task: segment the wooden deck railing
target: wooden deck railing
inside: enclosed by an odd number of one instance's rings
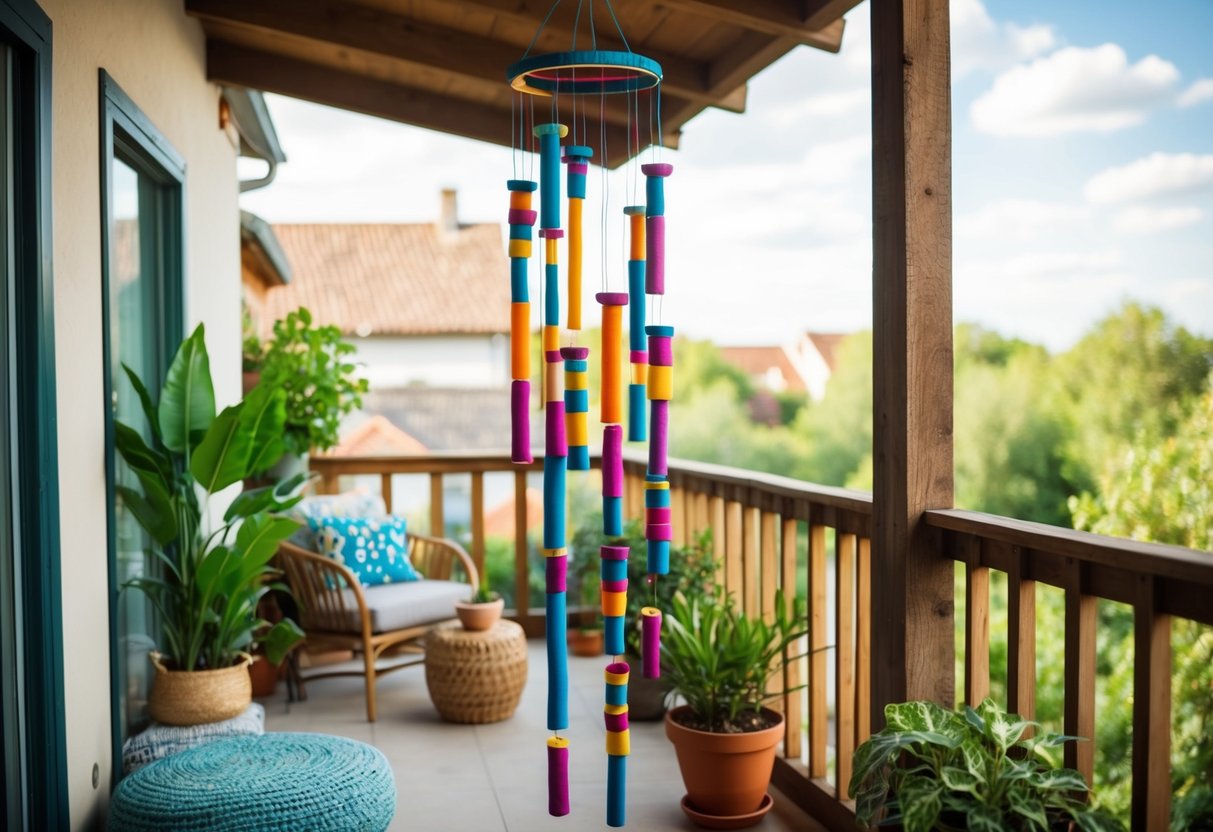
[[[670,476],[675,545],[685,544],[702,529],[712,529],[719,579],[750,614],[773,616],[776,592],[799,593],[809,599],[811,657],[788,667],[787,687],[808,683],[807,696],[787,695],[778,704],[787,717],[785,740],[774,774],[775,784],[824,824],[835,829],[854,829],[853,803],[847,791],[854,749],[871,731],[871,498],[868,494],[719,466],[671,460]],[[1100,598],[1131,604],[1135,611],[1135,665],[1133,711],[1133,829],[1165,828],[1170,806],[1170,616],[1213,624],[1213,554],[1166,546],[1139,543],[967,511],[928,511],[925,523],[938,534],[940,553],[965,567],[964,699],[976,703],[990,691],[990,569],[1006,573],[1008,598],[1007,707],[1026,716],[1034,716],[1036,679],[1036,582],[1065,591],[1064,731],[1073,735],[1094,737],[1096,604]],[[431,531],[444,529],[443,483],[446,476],[471,475],[471,552],[482,574],[485,565],[484,484],[485,474],[512,473],[514,484],[515,617],[534,635],[543,631],[543,608],[531,606],[526,490],[528,473],[542,471],[542,459],[527,467],[513,466],[506,455],[446,454],[427,457],[313,458],[324,491],[337,491],[342,476],[379,476],[384,499],[391,508],[393,475],[429,476]],[[639,518],[643,509],[644,460],[625,457],[625,516]],[[1068,745],[1065,760],[1091,780],[1097,748],[1091,742]],[[801,552],[805,562],[805,583],[797,585]]]

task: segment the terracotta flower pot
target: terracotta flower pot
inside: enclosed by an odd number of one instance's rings
[[[501,617],[504,607],[504,599],[500,598],[492,602],[482,603],[459,602],[455,605],[457,615],[464,629],[474,631],[481,631],[491,629]]]
[[[783,734],[783,716],[765,708],[762,712],[779,720],[771,727],[754,732],[731,734],[705,732],[686,727],[676,722],[676,717],[690,710],[685,704],[665,714],[666,735],[674,745],[689,801],[703,815],[734,817],[755,812],[763,802],[773,770],[776,748]]]
[[[253,697],[258,698],[271,696],[276,692],[279,679],[281,678],[284,663],[272,664],[264,655],[257,655],[249,668]]]
[[[241,652],[241,660],[232,666],[213,670],[177,671],[167,669],[161,660],[160,654],[154,652],[150,655],[156,671],[148,701],[149,712],[153,720],[163,724],[185,726],[221,721],[237,716],[248,708],[252,700],[251,680],[248,668],[253,660],[252,656]]]
[[[604,655],[604,635],[602,630],[596,629],[585,630],[578,629],[570,632],[568,636],[569,649],[574,655],[582,657],[596,657]]]

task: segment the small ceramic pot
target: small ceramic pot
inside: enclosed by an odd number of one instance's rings
[[[481,631],[491,629],[501,617],[504,609],[504,599],[500,599],[485,603],[458,602],[455,606],[457,615],[464,629],[474,631]]]

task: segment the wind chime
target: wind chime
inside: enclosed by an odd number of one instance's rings
[[[543,521],[548,679],[547,725],[548,809],[556,817],[570,812],[568,716],[566,472],[588,470],[589,349],[575,342],[582,325],[583,215],[590,161],[596,157],[586,125],[588,112],[598,115],[598,160],[602,170],[602,237],[606,236],[609,201],[606,119],[608,97],[620,96],[627,105],[627,160],[641,155],[641,136],[648,134],[654,160],[638,167],[645,178],[645,204],[623,207],[630,238],[625,290],[611,290],[603,239],[602,290],[595,295],[601,307],[600,403],[603,519],[604,536],[621,540],[600,548],[601,597],[606,653],[604,713],[608,762],[607,825],[620,828],[626,821],[626,765],[630,750],[627,695],[630,666],[624,662],[629,548],[622,540],[624,483],[623,456],[625,402],[628,441],[650,441],[645,491],[645,528],[648,580],[656,599],[655,576],[667,574],[672,526],[666,459],[673,366],[672,327],[660,325],[660,297],[665,291],[664,181],[673,166],[660,161],[660,64],[631,51],[609,0],[604,3],[625,51],[599,51],[591,1],[588,10],[591,50],[577,50],[577,34],[585,0],[578,1],[571,51],[536,55],[529,54],[561,0],[556,0],[527,51],[506,73],[515,94],[513,136],[515,178],[508,181],[511,273],[512,460],[520,465],[533,463],[530,426],[531,318],[528,274],[536,219],[544,253],[540,286],[542,371],[540,376],[544,409]],[[642,610],[642,671],[647,679],[660,676],[661,611],[651,605]],[[560,240],[565,240],[567,345],[561,346]],[[631,379],[624,393],[623,327],[626,306]],[[518,178],[519,157],[532,167],[537,149],[539,179]],[[567,176],[567,227],[561,225],[561,161]],[[536,98],[547,99],[551,118],[536,124]],[[647,324],[646,300],[659,322]],[[539,190],[539,213],[532,209],[532,195]]]

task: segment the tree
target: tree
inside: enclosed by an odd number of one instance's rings
[[[872,448],[872,335],[865,331],[850,336],[840,345],[838,364],[827,385],[823,399],[802,410],[791,426],[792,432],[804,438],[807,443],[806,455],[794,468],[796,476],[809,481],[830,485],[844,485],[861,469]]]

